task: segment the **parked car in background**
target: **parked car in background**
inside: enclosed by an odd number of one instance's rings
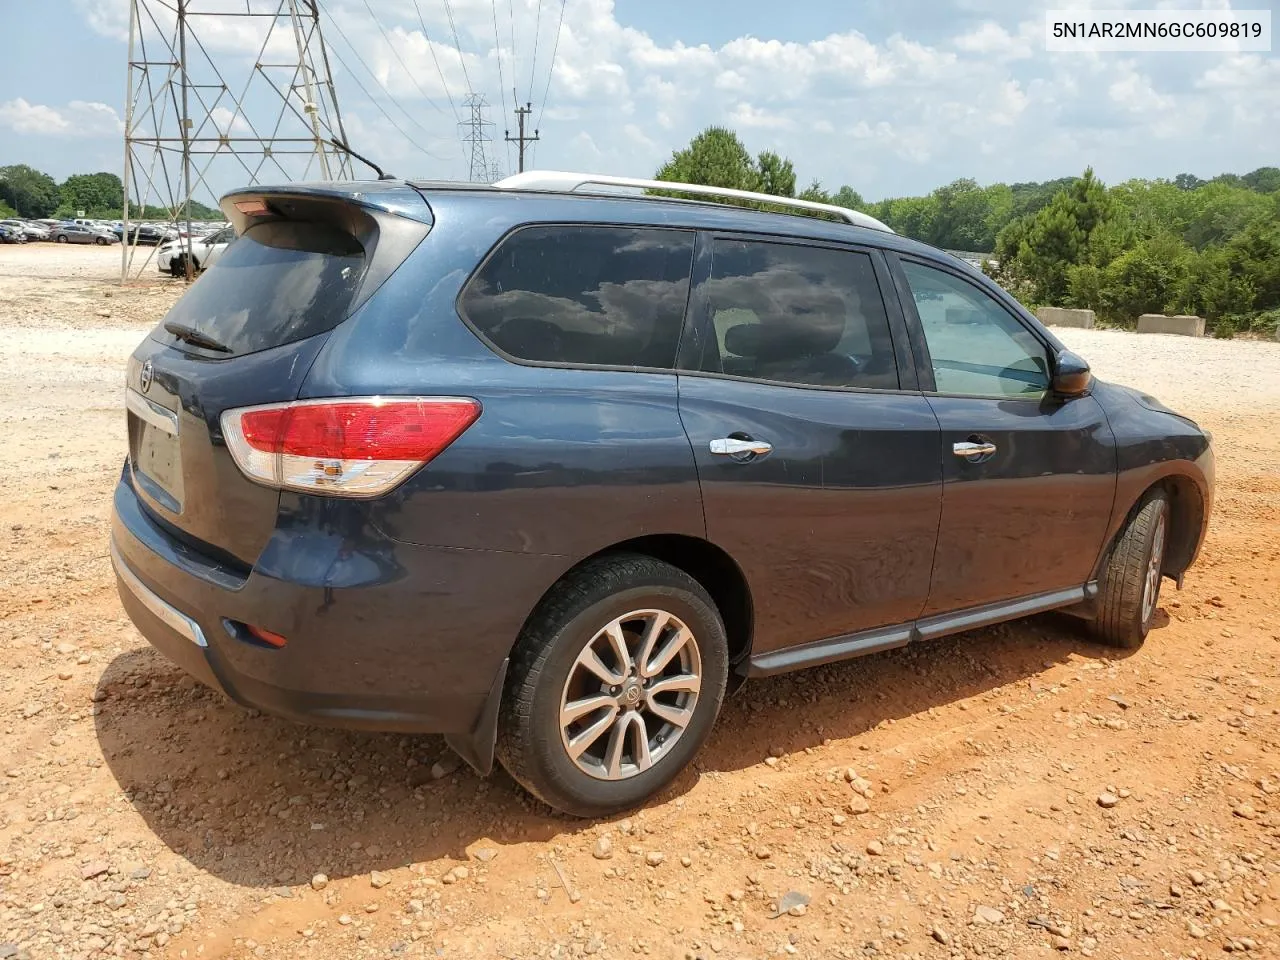
[[[218,261],[235,237],[234,228],[227,227],[202,237],[180,238],[168,241],[159,247],[156,255],[158,271],[176,276],[184,276],[186,272],[186,260],[188,248],[191,253],[193,272],[197,272],[208,268]]]
[[[27,236],[20,228],[0,223],[0,243],[9,244],[19,244],[27,242]]]
[[[158,245],[174,238],[174,232],[165,225],[149,223],[130,224],[129,242],[140,245]],[[123,239],[124,232],[123,223],[112,228],[113,232],[117,238]]]
[[[78,243],[104,245],[120,242],[119,238],[108,231],[88,227],[73,223],[62,223],[51,232],[51,239],[60,243]]]
[[[49,231],[37,223],[15,219],[0,220],[0,224],[14,228],[22,232],[27,240],[49,240]]]
[[[1163,580],[1181,582],[1199,552],[1214,498],[1214,448],[1202,428],[1139,391],[1101,381],[1024,307],[976,268],[848,208],[732,191],[721,195],[823,214],[840,222],[662,197],[583,194],[602,186],[712,194],[716,188],[580,174],[525,173],[484,188],[405,182],[306,184],[240,190],[221,201],[239,236],[134,351],[126,370],[129,452],[115,489],[110,551],[124,608],[147,639],[196,676],[245,705],[305,721],[404,732],[437,732],[482,774],[497,760],[526,788],[558,810],[598,818],[640,804],[672,782],[707,740],[726,693],[744,680],[917,643],[1053,609],[1083,618],[1101,642],[1134,649],[1155,623]],[[895,693],[850,687],[849,698]]]

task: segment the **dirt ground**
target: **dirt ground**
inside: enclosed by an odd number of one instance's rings
[[[668,794],[633,816],[608,822],[567,821],[532,802],[501,772],[483,781],[452,760],[439,739],[312,730],[242,710],[189,680],[141,641],[117,602],[107,554],[109,499],[124,453],[123,360],[181,290],[181,283],[148,275],[141,286],[115,287],[119,250],[0,247],[0,421],[7,458],[0,485],[0,958],[693,957],[1039,957],[1063,953],[1112,958],[1214,957],[1226,951],[1280,957],[1280,425],[1280,345],[1064,330],[1101,376],[1144,387],[1213,430],[1218,453],[1218,501],[1208,544],[1181,593],[1169,586],[1146,647],[1127,656],[1091,643],[1072,620],[1050,615],[747,686],[726,708],[708,748]]]

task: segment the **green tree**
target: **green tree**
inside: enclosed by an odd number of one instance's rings
[[[796,177],[792,162],[771,151],[764,151],[759,154],[756,165],[758,177],[758,191],[772,195],[788,197],[795,197]]]
[[[0,167],[0,199],[16,210],[20,216],[28,218],[45,218],[55,210],[58,204],[58,188],[56,182],[46,174],[24,164]]]
[[[4,219],[13,218],[18,216],[17,211],[6,203],[0,200],[0,219]]]
[[[123,187],[120,179],[117,175],[107,172],[71,175],[63,182],[59,189],[60,206],[72,211],[83,210],[90,215],[100,215],[112,212],[119,215],[123,204]]]
[[[1234,272],[1229,258],[1222,248],[1211,248],[1197,254],[1190,260],[1183,284],[1177,295],[1177,307],[1179,311],[1201,316],[1215,324],[1222,318],[1240,316],[1251,312],[1256,296],[1256,291],[1250,279],[1238,272]]]
[[[931,195],[922,197],[891,198],[872,205],[867,212],[879,219],[897,232],[913,238],[929,241],[935,234],[935,223],[937,215],[937,199]]]
[[[865,210],[869,205],[859,192],[847,185],[842,185],[832,198],[831,202],[837,205],[856,210]]]
[[[1259,168],[1241,177],[1242,182],[1251,189],[1258,192],[1269,193],[1280,191],[1280,168],[1273,166]]]
[[[1224,254],[1232,274],[1248,282],[1256,292],[1252,308],[1259,311],[1280,308],[1280,216],[1252,222],[1241,232],[1224,245]]]
[[[1206,182],[1193,174],[1185,173],[1181,173],[1176,176],[1173,182],[1176,187],[1181,190],[1193,190],[1198,188]]]
[[[1026,226],[1015,255],[1017,266],[1016,271],[1030,281],[1037,303],[1063,304],[1069,297],[1069,269],[1085,261],[1092,233],[1112,215],[1113,204],[1104,186],[1095,176],[1091,168],[1087,168],[1084,174],[1054,196],[1053,200],[1033,216]]]
[[[757,192],[761,185],[760,173],[750,154],[734,132],[723,127],[709,127],[694,137],[687,148],[675,152],[670,160],[659,169],[655,176],[657,180],[702,184]]]
[[[1238,234],[1252,221],[1267,215],[1270,204],[1268,199],[1249,189],[1233,187],[1223,183],[1210,183],[1195,191],[1191,196],[1184,236],[1190,244],[1198,249],[1223,242]]]

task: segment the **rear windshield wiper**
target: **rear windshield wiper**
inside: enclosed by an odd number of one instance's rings
[[[185,342],[195,346],[219,352],[228,353],[232,352],[231,348],[208,336],[190,327],[170,321],[164,323],[163,329]]]

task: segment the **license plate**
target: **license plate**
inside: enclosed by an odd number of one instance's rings
[[[178,418],[174,413],[153,403],[130,388],[126,393],[126,404],[130,413],[130,433],[133,472],[136,480],[148,494],[173,513],[181,512],[183,489],[181,449],[178,433]]]
[[[172,503],[164,504],[175,512],[180,512],[183,490],[179,438],[144,423],[141,429],[135,466],[136,470],[161,490]]]

